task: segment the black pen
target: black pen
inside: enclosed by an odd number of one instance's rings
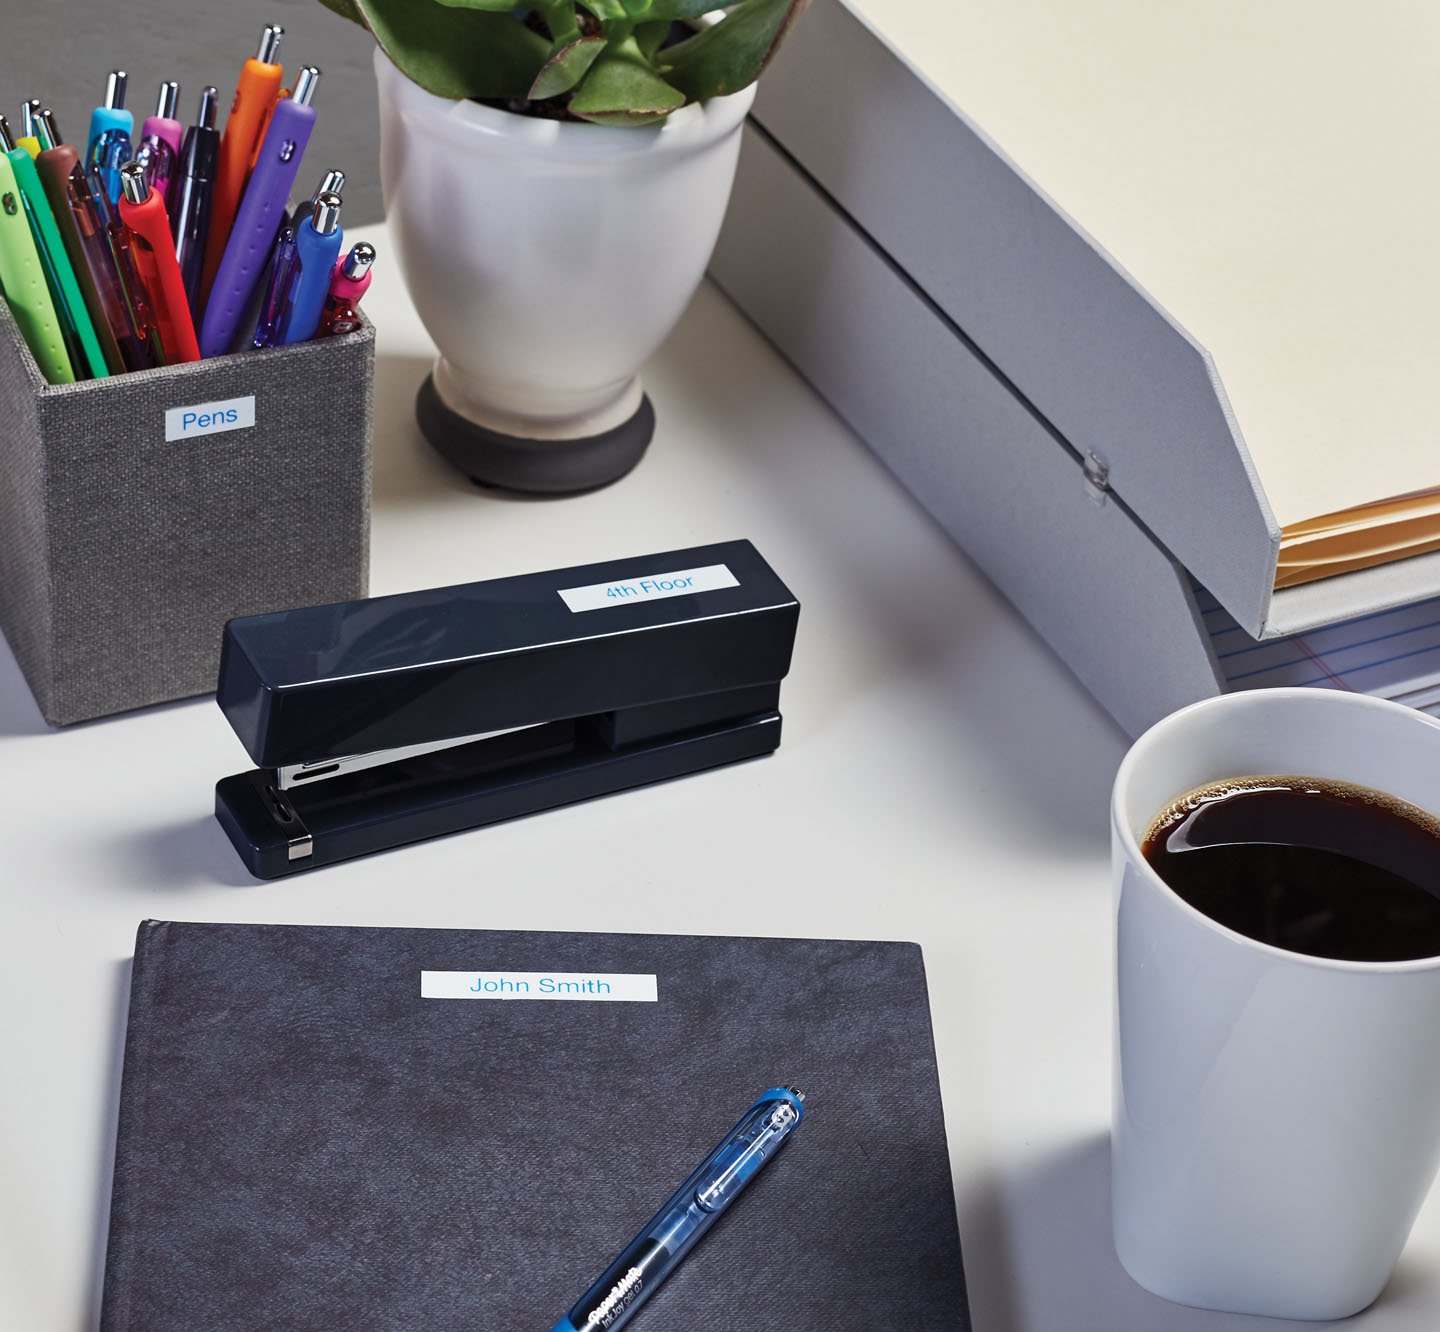
[[[171,211],[171,228],[186,295],[195,323],[199,324],[204,265],[221,136],[215,128],[218,93],[212,85],[202,91],[196,123],[187,130],[181,152]]]

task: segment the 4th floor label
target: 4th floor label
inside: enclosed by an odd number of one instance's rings
[[[578,612],[738,586],[738,581],[725,564],[718,564],[697,568],[657,573],[576,588],[559,590],[559,595],[572,612]]]

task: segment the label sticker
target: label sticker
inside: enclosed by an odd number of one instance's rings
[[[426,971],[421,972],[421,997],[436,999],[476,999],[626,1002],[657,1002],[657,977],[653,974],[631,974],[489,971]]]
[[[572,612],[588,611],[623,604],[655,600],[736,586],[740,583],[724,564],[718,564],[699,568],[656,574],[575,588],[559,590],[559,595]]]
[[[255,396],[250,396],[169,409],[165,412],[165,438],[167,442],[251,427],[255,426]]]

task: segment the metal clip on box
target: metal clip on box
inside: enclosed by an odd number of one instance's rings
[[[625,560],[232,620],[224,631],[217,702],[259,768],[218,782],[215,813],[252,874],[272,878],[769,753],[780,740],[779,687],[789,667],[800,605],[749,542],[739,541]]]

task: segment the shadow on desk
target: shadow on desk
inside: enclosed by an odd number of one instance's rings
[[[1403,1258],[1384,1293],[1368,1311],[1341,1322],[1304,1322],[1218,1313],[1169,1303],[1137,1286],[1121,1266],[1113,1248],[1109,1196],[1109,1134],[1083,1140],[1010,1177],[1002,1189],[992,1185],[960,1196],[960,1221],[975,1329],[985,1332],[1219,1332],[1278,1332],[1282,1329],[1352,1328],[1371,1332],[1420,1326],[1421,1311],[1433,1303],[1437,1275]]]
[[[115,854],[127,863],[122,871],[126,881],[145,882],[154,892],[180,894],[191,889],[207,893],[217,885],[234,888],[256,888],[261,882],[248,873],[214,816],[206,815],[136,828],[116,844]]]
[[[799,535],[793,547],[818,553],[827,565],[824,582],[847,590],[843,607],[807,598],[804,566],[780,570],[803,604],[796,663],[801,664],[807,638],[828,618],[857,650],[844,666],[844,705],[867,696],[887,681],[903,680],[913,701],[917,733],[942,766],[951,761],[957,781],[935,783],[936,819],[959,794],[978,805],[998,834],[1019,837],[1055,856],[1103,856],[1108,843],[1107,790],[1128,742],[1116,725],[976,567],[863,445],[845,450],[831,430],[816,431],[815,402],[795,393],[795,381],[732,309],[732,320],[684,318],[663,355],[670,391],[684,397],[689,414],[705,423],[706,435],[765,473],[764,510],[755,512],[755,537],[778,525]],[[882,501],[872,516],[856,509],[855,494],[874,494]],[[937,581],[937,544],[953,555],[952,572]],[[976,790],[973,778],[979,756],[990,780]],[[703,287],[696,301],[724,298]],[[665,401],[656,399],[663,432]]]

